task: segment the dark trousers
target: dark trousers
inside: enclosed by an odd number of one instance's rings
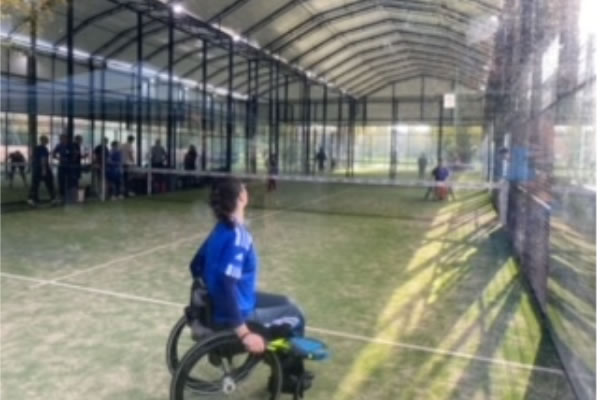
[[[67,186],[68,175],[69,175],[67,167],[63,166],[59,166],[58,169],[58,180],[59,194],[62,199],[66,199],[68,184]]]
[[[305,318],[299,307],[286,296],[261,292],[257,292],[256,297],[256,305],[255,309],[248,319],[251,321],[256,322],[268,328],[273,326],[286,324],[290,326],[295,336],[304,336],[305,324]]]
[[[123,193],[121,193],[123,177],[119,172],[114,172],[116,173],[108,173],[107,176],[107,180],[109,184],[111,196],[119,196]]]
[[[166,187],[166,180],[164,175],[159,173],[154,173],[153,172],[152,177],[153,186],[157,188],[157,192],[161,193],[166,192],[167,188]],[[166,167],[161,163],[152,163],[151,166],[154,170],[154,168],[160,169]]]
[[[46,187],[51,199],[55,198],[53,175],[49,172],[42,176],[41,171],[34,171],[32,175],[32,182],[30,191],[29,198],[34,201],[39,201],[39,186],[42,181],[45,183]]]

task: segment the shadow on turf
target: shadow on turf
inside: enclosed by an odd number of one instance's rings
[[[506,333],[526,291],[519,282],[519,275],[515,274],[492,299],[484,296],[487,286],[506,265],[511,255],[507,236],[500,228],[496,221],[490,221],[478,227],[460,241],[442,240],[443,246],[436,257],[409,271],[399,274],[396,278],[403,283],[395,289],[400,290],[423,270],[434,267],[430,284],[403,304],[402,310],[378,324],[377,331],[384,331],[391,323],[400,326],[436,327],[432,337],[428,337],[421,331],[402,337],[402,341],[436,347],[445,339],[445,333],[460,330],[460,335],[450,343],[444,344],[444,350],[459,351],[475,330],[479,330],[481,340],[473,354],[483,357],[495,358],[504,342]],[[491,400],[493,396],[491,374],[503,368],[472,359],[466,366],[443,399],[468,399],[483,391],[485,398]],[[432,360],[432,368],[420,371],[418,365],[413,366],[418,373],[405,382],[390,382],[383,385],[399,385],[405,388],[398,399],[412,399],[421,388],[431,384],[439,376],[443,376],[451,358],[432,354],[421,354],[420,359],[421,366]],[[543,334],[536,353],[535,365],[548,365],[548,357],[554,356],[554,350],[547,337]],[[547,374],[532,371],[526,392],[533,395],[532,390],[547,385]],[[473,305],[478,305],[478,319],[468,326],[456,326],[460,319]],[[416,317],[406,310],[421,310],[419,304],[435,295],[435,302],[428,305],[426,311]],[[440,286],[434,286],[436,280],[444,274],[450,272],[454,275]],[[549,397],[545,395],[524,398],[550,399],[563,400],[564,397]],[[488,237],[474,244],[471,237],[481,237],[483,232]],[[491,323],[488,319],[492,308],[498,313]],[[449,313],[457,317],[441,321],[440,316]],[[369,376],[378,375],[378,366],[369,371]],[[364,387],[369,384],[363,382],[360,388],[367,392]],[[467,259],[463,257],[466,251],[471,252]],[[385,390],[380,383],[377,391]],[[514,374],[522,374],[523,370],[516,370]],[[509,393],[514,389],[507,387]],[[463,206],[463,212],[469,211]]]

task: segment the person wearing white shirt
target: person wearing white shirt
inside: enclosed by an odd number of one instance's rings
[[[135,195],[130,189],[129,185],[131,176],[131,170],[135,165],[135,160],[134,153],[133,144],[135,140],[134,136],[129,135],[126,143],[122,144],[120,150],[122,154],[122,157],[124,169],[123,175],[124,191],[127,195],[131,197]]]

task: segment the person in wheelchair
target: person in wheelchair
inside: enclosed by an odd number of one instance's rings
[[[245,224],[245,209],[248,203],[248,194],[244,185],[240,180],[233,178],[225,178],[215,183],[210,196],[210,205],[218,222],[197,252],[190,265],[191,273],[194,279],[201,279],[208,290],[211,305],[212,329],[233,329],[248,352],[259,354],[266,350],[265,338],[254,328],[258,325],[263,334],[268,331],[285,332],[290,336],[304,336],[305,318],[299,307],[285,296],[260,292],[255,289],[259,270],[259,263],[252,236]],[[284,386],[295,387],[300,375],[304,381],[312,379],[313,375],[304,370],[301,360],[281,360],[284,371]],[[311,382],[303,382],[303,386],[309,386]]]

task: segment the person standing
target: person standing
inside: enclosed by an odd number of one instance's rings
[[[428,161],[427,158],[424,153],[421,153],[420,157],[418,159],[418,163],[419,179],[423,180],[424,178],[425,180],[425,172],[427,168]]]
[[[52,152],[52,156],[54,159],[58,159],[58,177],[59,195],[64,203],[66,201],[71,159],[72,159],[72,146],[69,145],[67,134],[61,134],[60,137],[59,142]]]
[[[124,194],[131,197],[135,195],[130,188],[131,170],[135,165],[135,160],[134,155],[133,144],[135,140],[134,136],[130,135],[127,138],[127,142],[121,146],[121,150],[123,161],[123,182],[124,190]]]
[[[197,150],[194,145],[190,145],[186,154],[184,158],[184,171],[196,171],[196,163],[198,156]],[[194,176],[186,176],[185,181],[185,187],[191,187],[195,186],[196,181]]]
[[[433,169],[431,174],[434,179],[436,183],[436,187],[429,187],[425,196],[426,201],[433,190],[435,199],[440,200],[446,200],[446,199],[450,193],[454,199],[454,195],[451,188],[446,182],[450,176],[450,172],[448,168],[444,164],[441,160],[437,166]]]
[[[81,135],[76,135],[74,138],[74,142],[71,147],[71,159],[69,171],[68,183],[67,190],[71,193],[79,188],[79,180],[81,179],[82,167],[82,160],[85,156],[82,151],[82,144],[83,140]]]
[[[325,168],[325,163],[327,159],[327,157],[325,151],[323,147],[320,147],[320,148],[318,152],[315,157],[318,165],[319,172],[323,172]]]
[[[52,203],[56,203],[54,187],[53,176],[49,160],[50,155],[47,148],[48,142],[48,138],[45,136],[41,136],[40,140],[40,144],[35,147],[32,160],[32,182],[28,200],[28,204],[35,206],[39,201],[39,185],[42,180],[45,184]]]
[[[105,172],[106,165],[109,155],[108,142],[108,138],[104,137],[99,145],[94,148],[93,155],[92,166],[93,174],[96,186],[96,193],[100,195],[103,191],[103,184],[105,177]]]
[[[122,187],[123,173],[123,159],[121,150],[119,148],[119,144],[116,140],[111,143],[111,149],[106,167],[106,176],[111,188],[111,199],[114,200],[123,198],[121,191]]]
[[[167,153],[165,149],[162,145],[160,139],[157,139],[154,146],[151,149],[150,157],[151,159],[151,167],[161,169],[166,166],[167,157]],[[166,192],[166,183],[164,180],[162,175],[157,173],[158,174],[153,174],[153,181],[155,182],[159,192]]]
[[[269,174],[267,186],[267,191],[270,192],[276,190],[277,186],[277,182],[275,178],[275,177],[278,173],[278,171],[277,158],[275,154],[271,154],[268,158],[268,174]]]

